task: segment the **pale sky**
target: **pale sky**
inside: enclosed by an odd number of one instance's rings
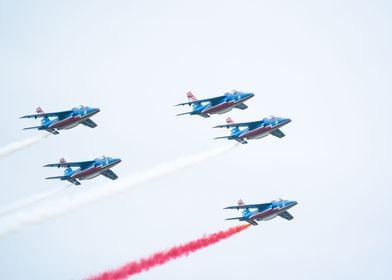
[[[264,203],[280,197],[299,202],[290,212],[295,218],[291,222],[278,218],[251,228],[219,244],[138,275],[133,279],[236,279],[240,278],[325,279],[388,279],[392,255],[391,226],[391,147],[392,5],[386,1],[168,1],[43,1],[1,1],[0,6],[0,91],[2,98],[0,147],[41,133],[35,131],[22,131],[23,127],[38,125],[34,120],[19,119],[21,115],[32,114],[38,105],[48,112],[65,110],[81,104],[100,108],[101,112],[92,119],[99,125],[94,129],[81,126],[47,138],[39,143],[0,160],[1,177],[0,206],[5,206],[21,199],[64,186],[65,182],[44,180],[44,177],[60,175],[62,170],[41,167],[64,157],[70,161],[87,160],[103,155],[119,157],[124,161],[112,170],[123,177],[185,155],[189,155],[227,145],[229,141],[212,139],[229,133],[226,129],[212,129],[228,116],[239,122],[258,120],[272,114],[291,118],[292,122],[282,129],[287,136],[281,139],[270,136],[239,147],[204,163],[155,180],[123,193],[88,205],[63,216],[23,228],[0,239],[0,279],[79,279],[148,255],[155,252],[237,224],[223,219],[240,214],[222,207],[235,204],[240,197],[247,203]],[[199,98],[217,96],[234,89],[256,93],[247,103],[249,108],[205,119],[195,116],[174,116],[189,109],[172,106],[186,100],[186,92],[190,90]],[[111,182],[101,176],[93,180],[82,182],[82,188],[94,188]]]

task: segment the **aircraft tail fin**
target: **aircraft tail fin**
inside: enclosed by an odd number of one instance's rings
[[[37,107],[36,109],[36,113],[39,114],[43,114],[44,112],[42,108],[41,107]]]
[[[68,175],[69,175],[74,171],[71,167],[67,167],[64,171],[64,176],[68,177]],[[67,162],[63,156],[61,159],[60,157],[59,163],[61,163],[57,166],[59,167],[63,164],[67,163]]]
[[[187,96],[190,102],[191,101],[197,101],[197,99],[191,91],[190,90],[187,94]]]
[[[245,216],[249,215],[250,214],[250,210],[248,208],[244,208],[242,211],[242,215]],[[237,203],[239,206],[245,205],[244,201],[241,199],[239,199]]]
[[[240,129],[237,127],[232,127],[231,130],[231,135],[235,135],[240,133]],[[231,117],[227,117],[226,119],[226,123],[229,124],[235,124],[235,123]],[[243,144],[246,144],[247,142],[245,140],[238,138],[239,140],[235,139],[239,142]]]
[[[226,119],[226,123],[229,124],[233,124],[234,122],[231,117],[227,117]]]

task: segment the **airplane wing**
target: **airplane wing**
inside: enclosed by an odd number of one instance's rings
[[[213,139],[223,139],[234,140],[242,144],[246,144],[248,143],[245,139],[237,137],[235,137],[231,135],[230,136],[226,136],[216,137]]]
[[[97,125],[95,122],[90,119],[87,119],[81,122],[82,124],[91,128],[95,128]]]
[[[55,179],[66,180],[75,185],[81,185],[81,183],[77,180],[68,176],[55,176],[51,177],[44,178],[46,179]]]
[[[277,129],[271,132],[272,135],[277,137],[280,138],[284,137],[286,135],[279,129]]]
[[[100,174],[110,179],[115,180],[119,177],[114,173],[114,172],[109,169],[105,171]]]
[[[222,128],[227,127],[225,128],[236,127],[250,127],[261,124],[264,121],[255,121],[253,122],[238,123],[234,123],[228,124],[215,126],[214,128]]]
[[[54,176],[52,177],[48,177],[44,179],[57,179],[64,180],[69,177],[65,176]]]
[[[242,110],[248,109],[247,108],[249,107],[243,103],[239,103],[239,104],[234,107]]]
[[[242,217],[234,217],[230,218],[226,218],[225,220],[241,220],[244,218]]]
[[[287,211],[285,211],[279,214],[279,216],[283,218],[288,220],[292,220],[294,217]]]
[[[42,113],[38,114],[26,115],[19,118],[36,118],[53,117],[59,117],[60,119],[73,112],[72,110],[69,110],[65,111],[58,112],[46,113]]]
[[[271,203],[264,203],[262,204],[247,204],[232,206],[225,207],[224,209],[242,209],[251,208],[264,209],[268,207],[270,207]]]
[[[39,129],[44,127],[42,126],[36,126],[32,127],[28,127],[22,129],[24,130],[33,129]]]
[[[178,116],[189,114],[193,114],[201,116],[205,118],[211,117],[207,114],[203,114],[197,113],[196,114],[193,112],[184,112],[186,113],[182,113],[175,115]]]
[[[180,103],[174,106],[188,105],[197,104],[199,104],[205,102],[218,103],[223,99],[226,97],[224,96],[220,96],[216,97],[210,98],[198,100],[186,102],[184,103]]]
[[[46,167],[61,167],[65,168],[70,167],[79,167],[83,168],[84,166],[93,164],[95,162],[94,160],[92,161],[74,162],[68,162],[60,163],[47,164],[43,166]]]

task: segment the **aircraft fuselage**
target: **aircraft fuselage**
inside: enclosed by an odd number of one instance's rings
[[[96,177],[98,176],[105,171],[113,167],[122,161],[119,161],[121,160],[115,162],[106,164],[99,165],[95,164],[87,168],[83,169],[76,169],[70,177],[74,179],[83,180],[91,179]]]

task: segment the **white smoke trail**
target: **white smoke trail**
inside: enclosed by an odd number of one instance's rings
[[[7,215],[13,212],[16,212],[24,208],[26,208],[44,200],[48,199],[54,196],[68,188],[68,187],[72,185],[67,185],[67,186],[50,190],[49,191],[34,195],[29,197],[15,202],[2,208],[0,208],[0,218],[5,215]]]
[[[10,155],[18,151],[28,147],[46,138],[51,134],[47,133],[42,135],[38,136],[31,137],[17,142],[14,142],[5,146],[1,148],[0,149],[0,159]]]
[[[200,163],[232,149],[239,144],[223,147],[192,155],[176,159],[159,165],[143,172],[134,173],[129,176],[99,187],[82,189],[75,193],[58,199],[49,203],[43,203],[37,206],[22,210],[0,218],[0,237],[17,230],[26,225],[39,223],[51,218],[57,217],[88,204],[104,198],[118,194],[128,190],[133,187],[149,181],[175,172],[187,167]]]

